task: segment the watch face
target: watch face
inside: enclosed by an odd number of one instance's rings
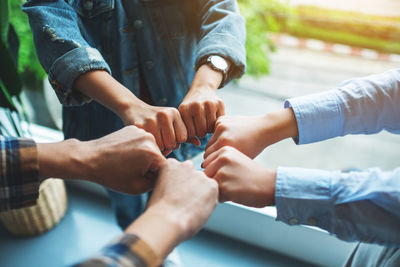
[[[227,63],[225,59],[219,56],[211,56],[209,59],[210,63],[220,70],[225,71],[228,67]]]

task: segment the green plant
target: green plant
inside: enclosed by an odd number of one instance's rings
[[[0,111],[0,134],[7,135],[16,135],[21,136],[22,132],[20,123],[21,119],[17,110],[21,110],[22,104],[19,96],[22,88],[22,85],[17,66],[18,64],[18,58],[19,42],[17,34],[14,29],[13,25],[9,21],[9,9],[8,0],[2,0],[0,3],[0,56],[1,60],[0,65],[0,107],[4,107]]]
[[[46,74],[39,62],[37,56],[29,23],[27,15],[21,10],[21,6],[25,0],[14,0],[10,2],[10,20],[19,38],[20,42],[18,69],[23,85],[24,85],[30,89],[42,89],[42,81]]]
[[[269,72],[269,67],[270,61],[268,55],[276,49],[270,37],[271,32],[277,32],[285,24],[285,20],[280,20],[278,13],[286,12],[290,12],[289,7],[276,0],[238,0],[241,13],[246,18],[246,24],[247,38],[246,42],[247,62],[248,67],[247,70],[247,74],[258,76]]]

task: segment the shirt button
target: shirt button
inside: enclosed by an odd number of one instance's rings
[[[315,218],[311,217],[310,217],[307,222],[308,222],[308,225],[312,226],[316,226],[317,224],[317,220]]]
[[[91,0],[84,0],[83,5],[84,9],[88,11],[91,11],[93,8],[93,1]]]
[[[297,225],[298,223],[298,219],[294,218],[290,218],[288,222],[290,226],[291,225]]]
[[[139,29],[138,30],[143,28],[143,21],[141,20],[136,20],[135,19],[134,24],[135,29]]]
[[[145,62],[147,69],[151,69],[155,66],[154,65],[153,61],[146,61],[146,64]]]
[[[160,105],[166,105],[168,102],[167,98],[161,98],[159,101]]]

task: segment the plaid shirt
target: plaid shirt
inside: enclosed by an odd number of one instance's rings
[[[39,169],[36,144],[33,140],[12,138],[0,136],[0,212],[12,209],[22,208],[28,206],[34,205],[38,197],[40,179],[39,178]],[[124,234],[104,248],[100,254],[82,263],[75,265],[81,267],[97,266],[112,267],[116,266],[143,267],[155,267],[161,265],[161,260],[145,242],[135,235],[129,234]]]

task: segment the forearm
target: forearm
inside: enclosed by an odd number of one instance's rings
[[[223,77],[222,73],[218,71],[214,70],[209,66],[207,64],[203,64],[197,71],[193,80],[191,86],[190,90],[211,90],[215,92],[219,87],[222,81]]]
[[[74,86],[76,90],[78,90],[85,95],[95,100],[111,110],[115,113],[122,119],[126,116],[130,109],[144,105],[146,105],[124,86],[112,77],[108,72],[100,70],[94,70],[81,75],[75,81]]]
[[[281,110],[269,113],[263,116],[260,125],[260,129],[259,136],[255,137],[260,141],[260,145],[264,148],[270,145],[290,137],[294,137],[298,136],[298,129],[297,125],[296,118],[291,108],[286,108]]]
[[[87,164],[89,163],[87,158],[89,157],[88,151],[83,149],[83,143],[75,139],[70,139],[61,142],[53,143],[47,143],[37,144],[39,171],[39,177],[43,179],[51,177],[69,179],[74,178],[78,178],[82,179],[87,177],[86,171],[88,168]]]
[[[129,234],[134,234],[140,237],[144,241],[163,259],[171,252],[173,248],[183,241],[182,233],[178,222],[176,216],[174,217],[172,209],[168,214],[164,210],[160,211],[155,208],[150,208],[127,228],[125,232]]]

